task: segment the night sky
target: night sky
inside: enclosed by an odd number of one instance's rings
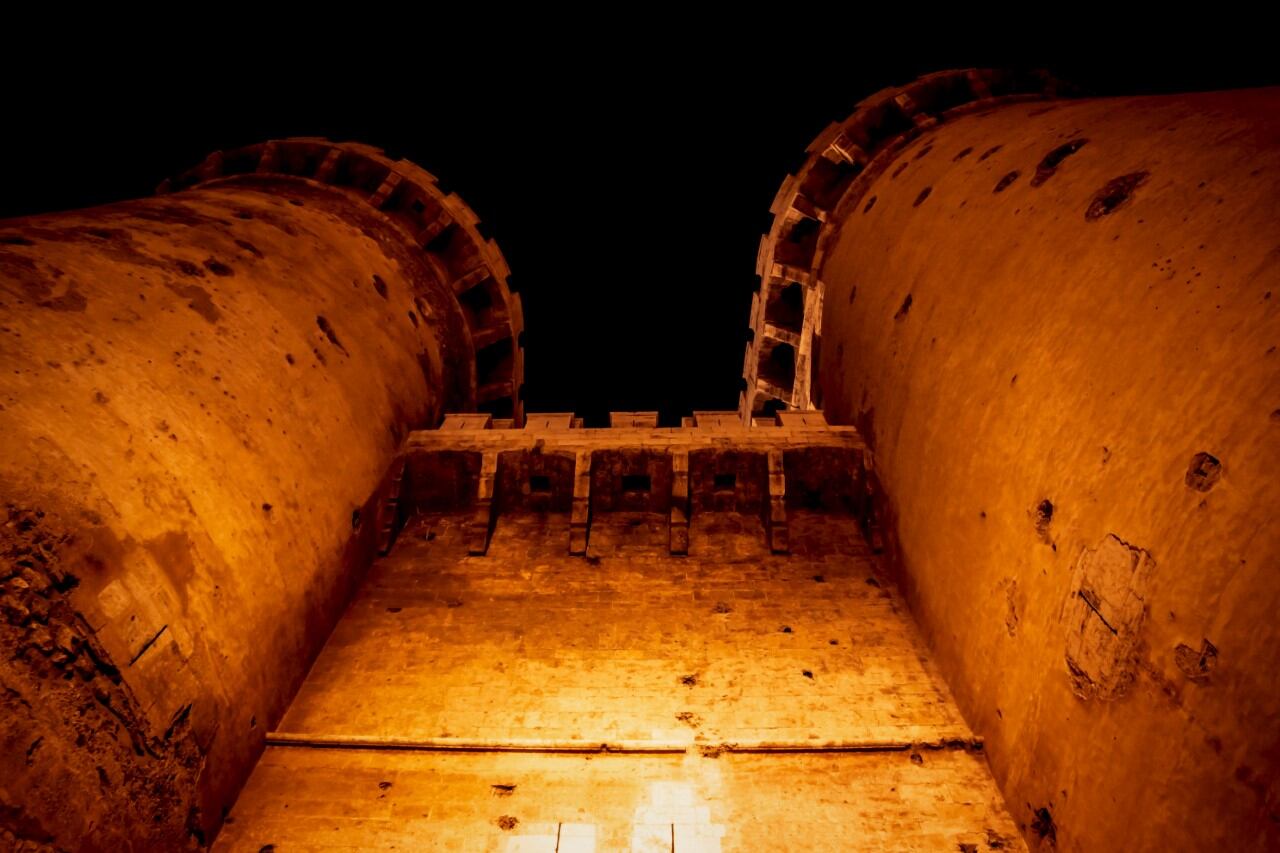
[[[675,46],[637,53],[544,51],[512,59],[500,74],[455,57],[404,57],[385,65],[362,58],[302,58],[262,65],[224,54],[217,63],[191,58],[200,74],[134,57],[99,65],[87,78],[12,87],[5,93],[9,130],[0,142],[0,218],[90,205],[149,194],[163,178],[199,162],[208,152],[276,137],[308,134],[367,142],[423,165],[475,209],[509,261],[526,312],[526,404],[529,411],[573,411],[602,426],[609,410],[659,410],[665,425],[692,411],[736,408],[757,244],[769,224],[768,207],[783,177],[802,162],[805,147],[817,133],[875,90],[944,68],[1001,65],[1045,67],[1097,95],[1206,89],[1280,83],[1275,61],[1178,56],[1110,59],[1092,49],[1046,57],[916,51],[858,61],[856,52],[822,61],[762,65],[755,56],[711,61]]]

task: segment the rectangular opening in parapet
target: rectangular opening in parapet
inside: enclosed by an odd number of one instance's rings
[[[641,492],[646,493],[651,490],[651,480],[649,475],[645,474],[629,474],[622,477],[622,489],[624,492],[637,493]]]
[[[490,279],[486,279],[481,282],[469,288],[458,295],[457,299],[473,322],[472,328],[478,329],[487,325],[494,308],[494,301],[490,292]]]
[[[804,290],[802,285],[796,282],[791,282],[783,286],[776,284],[770,287],[767,299],[765,316],[766,322],[779,328],[799,334],[802,330],[804,318]]]
[[[714,488],[716,492],[734,492],[736,485],[736,473],[723,473],[714,475]]]
[[[547,494],[551,493],[551,481],[549,476],[543,475],[531,475],[529,480],[530,493]]]

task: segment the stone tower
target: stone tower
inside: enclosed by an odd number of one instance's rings
[[[210,839],[257,755],[267,728],[280,717],[385,533],[374,498],[409,430],[438,423],[446,411],[484,410],[513,423],[521,418],[522,314],[500,251],[477,232],[475,215],[457,197],[440,192],[431,174],[366,146],[291,138],[214,154],[199,167],[166,183],[155,198],[6,222],[0,228],[0,360],[0,466],[6,517],[3,540],[5,685],[3,792],[18,831],[74,848],[79,838],[103,848],[174,849],[190,837]]]
[[[816,139],[802,168],[782,184],[761,249],[740,407],[661,428],[653,412],[613,412],[610,428],[586,429],[572,413],[524,413],[521,305],[501,254],[467,207],[420,168],[363,145],[289,138],[216,154],[148,199],[0,223],[0,614],[0,850],[173,849],[726,850],[1275,849],[1280,843],[1276,746],[1280,534],[1268,515],[1280,501],[1280,328],[1275,224],[1280,218],[1280,90],[1090,99],[1041,73],[944,71],[873,95]]]

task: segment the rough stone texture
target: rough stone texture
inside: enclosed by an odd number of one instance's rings
[[[753,417],[787,408],[809,410],[820,404],[820,389],[813,387],[822,349],[823,310],[827,295],[819,270],[826,238],[841,218],[834,216],[837,206],[870,175],[884,170],[885,159],[921,131],[936,125],[940,117],[991,109],[997,105],[1042,100],[1071,88],[1041,70],[977,69],[945,70],[923,76],[901,86],[887,87],[861,100],[847,118],[830,124],[807,148],[811,156],[781,185],[770,207],[774,222],[759,244],[756,268],[761,284],[752,300],[739,409],[743,424],[754,423]],[[1075,140],[1047,154],[1037,170],[1036,185],[1051,177],[1060,162],[1084,144]],[[933,186],[925,185],[914,197],[911,207],[920,207],[931,195]],[[995,191],[1001,192],[1020,176],[1016,169],[1003,177]],[[905,318],[913,302],[908,292],[894,318]],[[896,163],[891,176],[896,179],[911,163]],[[919,160],[934,149],[926,143],[913,155]],[[974,152],[970,146],[955,153],[953,163]],[[877,198],[872,194],[863,207],[864,213],[874,208]],[[856,191],[854,201],[860,203],[863,193]],[[998,145],[981,155],[984,161]]]
[[[1156,568],[1149,554],[1126,544],[1109,534],[1096,549],[1086,548],[1078,561],[1063,615],[1067,664],[1076,694],[1082,698],[1114,699],[1123,696],[1134,680],[1141,662],[1139,643],[1146,614],[1145,589],[1148,578]]]
[[[994,771],[1029,840],[1066,850],[1277,849],[1280,845],[1280,654],[1279,529],[1269,515],[1280,502],[1280,352],[1280,90],[1229,93],[1017,104],[943,118],[872,161],[828,218],[817,271],[825,287],[819,392],[832,423],[856,423],[874,452],[886,532],[911,605],[970,724],[986,739]],[[1145,574],[1128,615],[1134,679],[1123,696],[1080,698],[1066,658],[1080,650],[1063,623],[1064,608],[1079,607],[1074,570],[1111,541],[1150,555],[1123,565]],[[1001,186],[1003,175],[1037,175]]]
[[[503,515],[485,557],[468,556],[464,516],[424,516],[402,533],[391,556],[377,562],[311,670],[279,728],[289,734],[435,739],[674,743],[807,742],[903,743],[969,739],[971,735],[924,658],[923,647],[876,571],[855,519],[803,513],[791,521],[793,556],[770,555],[758,515],[693,515],[688,558],[668,554],[665,515],[621,513],[595,520],[587,559],[568,555],[566,515]]]
[[[269,844],[282,853],[298,850],[408,850],[587,853],[630,850],[687,853],[782,850],[846,853],[1026,850],[980,755],[950,750],[909,753],[682,756],[387,753],[378,751],[317,750],[271,747],[259,763],[214,847],[227,853],[259,853]]]
[[[176,849],[208,841],[262,747],[263,733],[279,718],[372,552],[374,525],[359,524],[397,446],[410,428],[437,422],[446,406],[467,406],[474,397],[473,378],[445,366],[471,363],[471,342],[453,291],[393,224],[346,192],[283,178],[245,176],[202,189],[91,210],[0,222],[0,612],[0,744],[0,826],[14,837],[66,849]]]
[[[819,411],[777,417],[767,429],[748,429],[731,413],[703,413],[680,428],[659,428],[631,423],[608,429],[583,430],[566,418],[520,430],[484,415],[449,415],[439,429],[411,433],[397,463],[406,472],[394,497],[397,519],[415,511],[472,508],[471,552],[483,555],[496,513],[522,508],[544,511],[570,509],[570,553],[585,554],[593,516],[618,512],[669,513],[668,543],[671,554],[688,552],[690,516],[712,509],[760,513],[772,552],[787,553],[787,508],[822,509],[871,521],[866,472],[871,459],[855,428],[829,426]],[[390,516],[390,501],[382,505],[379,516]]]
[[[669,554],[666,514],[620,511],[597,516],[586,557],[568,555],[565,513],[503,512],[484,556],[469,555],[468,513],[423,513],[404,528],[391,555],[375,563],[272,739],[416,742],[469,753],[270,747],[216,842],[218,850],[399,849],[526,851],[983,850],[1025,848],[967,729],[891,588],[881,580],[855,515],[799,510],[791,514],[791,556],[770,553],[757,506],[746,513],[695,511],[690,518],[689,557]],[[671,754],[537,754],[501,752],[506,749],[588,747],[604,743],[619,749],[668,749]],[[768,753],[735,751],[769,744],[816,750],[837,743],[849,751]]]

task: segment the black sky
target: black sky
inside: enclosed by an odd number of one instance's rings
[[[368,142],[423,165],[473,206],[506,255],[526,311],[526,405],[530,411],[576,411],[599,425],[609,410],[659,410],[666,424],[693,410],[735,408],[759,235],[768,228],[768,207],[784,175],[801,162],[806,145],[830,121],[846,116],[861,97],[929,71],[992,64],[1046,67],[1098,95],[1214,88],[1280,83],[1280,70],[1271,56],[1110,56],[1091,49],[1048,55],[916,50],[871,57],[852,51],[818,60],[763,63],[755,56],[713,60],[684,46],[658,44],[638,53],[547,49],[504,59],[503,67],[477,67],[475,59],[413,54],[373,63],[367,56],[277,54],[273,62],[260,62],[254,49],[157,63],[135,54],[110,58],[87,73],[30,85],[20,71],[5,98],[6,130],[0,144],[0,217],[85,206],[149,194],[163,178],[198,162],[210,151],[280,136],[314,135]]]

